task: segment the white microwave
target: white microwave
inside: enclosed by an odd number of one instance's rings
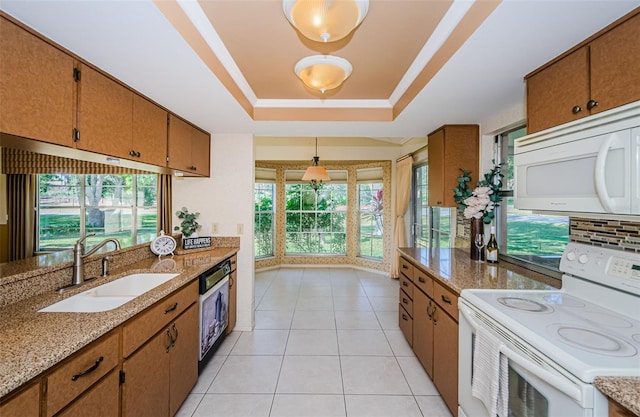
[[[517,209],[586,213],[599,213],[640,215],[640,101],[631,104],[564,125],[520,138],[515,141],[514,157],[515,173],[515,205]]]

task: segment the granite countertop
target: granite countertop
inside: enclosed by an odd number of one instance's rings
[[[493,264],[471,260],[468,250],[459,249],[421,248],[399,248],[398,252],[416,264],[420,265],[439,282],[446,286],[458,295],[465,289],[558,289],[561,285],[561,280],[508,263],[504,262]]]
[[[0,397],[4,396],[123,323],[151,305],[192,281],[201,273],[237,252],[239,248],[225,247],[168,258],[147,258],[121,268],[112,270],[110,276],[98,279],[78,289],[66,292],[63,296],[51,291],[0,308],[0,328],[2,328],[2,341],[0,345]],[[75,294],[116,279],[127,274],[139,272],[175,272],[181,274],[167,282],[113,310],[95,313],[37,313],[38,310]]]
[[[606,395],[636,415],[640,415],[640,377],[596,377],[593,382],[597,388]]]

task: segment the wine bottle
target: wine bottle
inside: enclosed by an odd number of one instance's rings
[[[487,244],[486,249],[487,252],[486,261],[490,263],[498,263],[498,246],[495,234],[495,226],[491,226],[491,233],[490,238]]]

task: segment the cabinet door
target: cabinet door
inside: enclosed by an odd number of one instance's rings
[[[187,123],[171,114],[169,115],[168,146],[168,157],[169,155],[168,167],[179,170],[190,172],[192,164],[191,161],[191,150],[192,142],[191,140],[193,127]]]
[[[174,416],[198,380],[199,331],[198,304],[194,304],[173,323],[169,326],[174,339],[170,352],[170,384],[169,415]]]
[[[210,176],[210,135],[207,133],[193,127],[192,144],[192,172],[205,176]]]
[[[568,122],[589,115],[585,105],[589,99],[589,65],[588,46],[585,46],[527,78],[527,133],[529,134]],[[576,106],[580,107],[581,111],[573,112]]]
[[[125,374],[125,381],[122,387],[122,417],[157,417],[168,416],[169,408],[169,380],[170,376],[169,363],[170,338],[168,328],[155,336],[150,341],[123,363],[123,370]]]
[[[11,398],[10,400],[0,404],[0,416],[5,417],[38,417],[40,413],[40,383],[35,383],[30,386]]]
[[[50,45],[4,18],[0,16],[0,92],[0,131],[10,134],[71,147],[73,146],[72,130],[74,126],[74,120],[76,97],[76,85],[73,76],[75,62],[72,57]]]
[[[78,127],[80,131],[80,139],[77,143],[77,148],[102,154],[125,158],[132,158],[129,154],[132,144],[132,121],[133,95],[132,91],[95,70],[87,66],[82,66],[79,93]]]
[[[444,146],[445,134],[443,128],[427,136],[428,137],[428,176],[429,180],[428,185],[428,205],[432,207],[440,207],[444,206],[443,196],[444,188]],[[455,186],[454,184],[451,188]]]
[[[119,412],[119,384],[118,371],[114,370],[109,375],[72,404],[56,417],[84,417],[88,416],[95,417],[110,417],[117,416]]]
[[[134,154],[128,158],[159,166],[166,166],[167,148],[167,112],[160,107],[138,95],[134,93],[133,98],[133,141],[132,150]]]
[[[438,306],[435,312],[433,321],[434,325],[434,350],[433,373],[432,377],[435,385],[453,415],[457,415],[458,399],[458,323],[448,315]]]
[[[228,321],[228,326],[226,332],[228,334],[232,332],[235,327],[236,321],[236,317],[237,283],[237,271],[233,271],[230,276],[229,284]]]
[[[591,114],[600,112],[635,101],[640,100],[640,13],[615,27],[590,43],[591,83],[591,91],[590,98],[598,102],[598,106],[592,108]]]
[[[416,288],[414,292],[413,309],[413,349],[415,354],[430,377],[433,377],[433,367],[434,359],[433,352],[434,330],[433,322],[430,316],[434,305],[430,298]]]

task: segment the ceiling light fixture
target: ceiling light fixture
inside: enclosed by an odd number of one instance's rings
[[[331,42],[339,40],[345,37],[355,29],[363,20],[368,12],[369,0],[283,0],[283,11],[288,20],[298,31],[311,40],[319,42]]]
[[[302,178],[303,181],[309,181],[313,189],[317,192],[323,181],[329,181],[331,180],[325,168],[319,165],[319,158],[317,150],[317,144],[318,140],[316,136],[315,142],[316,150],[315,155],[312,159],[313,165],[308,167],[305,173]]]
[[[295,65],[294,69],[296,74],[303,82],[308,87],[322,92],[339,87],[350,75],[352,71],[352,65],[344,58],[328,55],[315,55],[303,58]]]

